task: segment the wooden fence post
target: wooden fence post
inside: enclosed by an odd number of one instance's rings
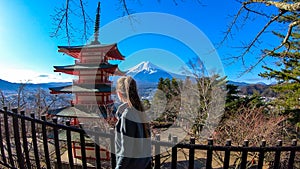
[[[155,155],[155,169],[160,169],[160,147],[159,143],[160,139],[160,135],[158,134],[155,135],[155,140],[157,141],[155,145],[155,153],[154,151]]]
[[[207,151],[206,167],[206,169],[211,169],[212,167],[212,155],[213,151],[212,150],[213,142],[213,138],[208,138],[208,142],[209,148]]]
[[[25,163],[24,162],[23,154],[22,152],[20,139],[19,126],[19,121],[17,116],[16,116],[18,113],[18,109],[14,109],[12,110],[14,114],[13,115],[13,127],[14,135],[15,145],[16,149],[15,147],[17,158],[17,160],[19,167],[23,167]]]
[[[59,138],[58,131],[57,122],[57,118],[53,118],[52,120],[55,125],[53,128],[54,137],[55,149],[56,157],[57,161],[56,165],[57,163],[57,168],[60,169],[62,169],[61,157],[60,152]]]
[[[44,148],[45,160],[47,168],[47,169],[51,169],[51,167],[49,155],[48,141],[47,132],[46,123],[45,125],[46,121],[46,116],[44,115],[42,116],[41,117],[42,121],[43,119],[42,127],[43,143]]]
[[[99,134],[96,132],[100,131],[100,128],[97,126],[96,126],[93,128],[95,133],[96,133],[94,136],[95,151],[96,163],[96,169],[101,169],[101,162],[100,149]]]
[[[85,133],[83,129],[84,127],[84,123],[79,123],[80,129],[81,127],[80,136],[80,140],[81,154],[82,168],[85,169],[87,168],[87,163],[86,154],[86,150],[85,145],[86,147],[85,142]]]
[[[7,107],[4,107],[4,127],[6,139],[6,143],[8,156],[10,163],[11,166],[14,167],[15,167],[14,162],[12,155],[11,145],[10,134],[9,125],[9,121],[7,113],[8,113]]]
[[[6,166],[7,163],[5,153],[3,142],[4,141],[0,141],[0,147],[1,153],[2,161]],[[3,120],[0,120],[0,140],[3,140],[2,133],[2,126],[1,121]],[[0,117],[2,118],[1,115]]]
[[[266,140],[262,140],[260,148],[261,148],[259,153],[258,166],[258,167],[256,168],[261,169],[263,168],[264,156],[264,149],[262,148],[265,148],[266,144]]]
[[[230,157],[230,152],[227,148],[227,150],[225,150],[224,164],[223,168],[226,169],[230,168],[229,167]],[[227,139],[226,141],[226,145],[224,146],[229,147],[231,146],[231,139]]]
[[[31,123],[32,137],[32,141],[34,152],[35,159],[36,163],[36,168],[39,169],[41,168],[40,164],[40,160],[38,148],[37,141],[35,120],[35,115],[36,114],[32,113],[30,115],[32,119]]]
[[[172,148],[172,156],[171,165],[171,169],[176,169],[177,167],[177,145],[176,145],[178,142],[178,138],[177,136],[173,136],[172,142],[174,145]]]
[[[189,169],[194,169],[194,165],[195,151],[194,147],[195,141],[195,137],[191,137],[190,140],[190,146],[191,146],[189,150]]]
[[[22,117],[21,119],[21,130],[22,134],[23,148],[26,161],[27,169],[31,169],[31,163],[29,153],[28,146],[27,135],[26,126],[25,119],[23,117],[25,117],[25,111],[22,111],[20,112]]]
[[[68,155],[69,165],[70,169],[74,169],[74,163],[72,149],[72,143],[71,130],[68,129],[66,132],[67,145],[68,151]],[[64,123],[66,123],[66,125],[70,127],[70,120],[68,120]]]
[[[280,167],[280,156],[281,154],[280,147],[282,147],[282,140],[278,140],[277,143],[277,145],[276,145],[279,149],[275,151],[275,157],[273,165],[274,169],[279,169]]]
[[[293,169],[294,165],[293,167],[295,156],[295,150],[291,150],[290,153],[290,155],[288,163],[288,167],[289,169]],[[290,146],[297,146],[297,140],[295,139],[292,140],[292,145]]]
[[[114,128],[110,128],[109,132],[110,132],[111,135],[110,140],[111,148],[110,146],[111,156],[111,165],[113,169],[116,167],[116,156],[115,152],[116,154],[115,149],[115,139],[114,141],[115,137],[115,133],[116,135]]]
[[[246,168],[247,161],[248,151],[245,149],[243,149],[242,152],[242,156],[241,161],[240,168]],[[243,147],[248,147],[249,145],[249,141],[248,140],[244,140]]]

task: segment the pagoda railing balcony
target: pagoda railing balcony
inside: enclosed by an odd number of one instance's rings
[[[99,101],[93,100],[95,101],[89,100],[90,101],[82,100],[77,100],[77,101],[75,100],[73,101],[74,105],[93,105],[97,104],[98,105],[102,105],[113,104],[114,102],[113,100],[109,100],[104,102],[105,101]]]
[[[73,80],[73,84],[108,84],[108,85],[112,84],[112,81],[106,80],[107,81],[99,80],[92,79],[88,80]]]
[[[87,63],[85,64],[96,63],[100,63],[98,64],[103,63],[107,63],[106,59],[105,61],[97,59],[82,59],[80,60],[75,60],[75,64],[82,64]]]
[[[99,63],[97,64],[104,63],[108,63],[107,60],[93,59],[83,59],[85,60],[81,60],[81,61],[77,63],[90,63],[88,64],[93,63]]]

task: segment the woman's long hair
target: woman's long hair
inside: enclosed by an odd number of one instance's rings
[[[131,77],[129,76],[125,76],[127,77],[122,77],[118,80],[117,85],[117,91],[121,93],[123,98],[124,99],[125,99],[129,106],[134,108],[139,111],[142,112],[144,111],[143,105],[138,94],[137,87],[135,80]]]
[[[119,78],[117,82],[117,87],[116,85],[117,92],[120,92],[122,96],[121,97],[127,102],[129,107],[132,107],[139,111],[141,116],[142,121],[144,126],[145,134],[147,138],[150,137],[149,128],[150,130],[149,123],[147,123],[146,115],[145,114],[143,105],[138,94],[137,85],[135,80],[130,76],[125,76],[120,78]]]

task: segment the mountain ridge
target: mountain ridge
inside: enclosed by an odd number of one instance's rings
[[[131,76],[137,81],[138,85],[145,87],[145,86],[152,87],[156,87],[157,84],[159,80],[159,78],[167,78],[171,79],[174,78],[184,80],[186,76],[173,73],[164,70],[158,66],[150,62],[144,61],[134,66],[126,71],[126,74]],[[257,91],[260,93],[264,93],[264,90],[269,90],[267,89],[271,86],[261,82],[256,83],[238,82],[230,80],[226,83],[231,84],[238,86],[240,91],[244,94],[248,94],[248,93],[252,94]],[[70,85],[73,83],[69,82],[51,82],[49,83],[40,83],[38,84],[26,83],[27,89],[32,90],[40,88],[44,89],[48,89],[50,87],[57,87],[66,85]],[[9,82],[5,80],[0,79],[0,90],[5,91],[16,92],[22,83],[15,83]],[[115,85],[118,78],[118,77],[114,76],[116,77],[112,77],[113,85]],[[271,92],[266,92],[269,93]]]
[[[48,89],[50,87],[57,87],[67,85],[73,84],[70,82],[58,82],[40,83],[36,84],[30,83],[17,83],[11,82],[1,79],[0,80],[0,90],[4,91],[8,91],[12,92],[13,91],[17,91],[20,86],[22,85],[26,85],[27,89],[38,89],[36,88]]]

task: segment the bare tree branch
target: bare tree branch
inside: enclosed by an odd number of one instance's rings
[[[81,39],[87,40],[88,31],[88,21],[90,21],[91,20],[85,10],[86,9],[85,4],[85,0],[78,0],[78,3],[70,3],[75,1],[66,0],[65,5],[62,7],[55,10],[55,14],[52,17],[56,28],[55,29],[50,36],[51,37],[56,37],[63,36],[68,42],[68,44],[70,44],[74,37],[71,32],[81,32],[77,35],[82,35]],[[78,31],[78,27],[73,27],[74,20],[73,16],[78,17],[76,18],[82,19],[83,24],[82,28],[84,29]],[[78,9],[73,6],[78,6],[80,12],[77,11],[79,10],[75,10],[73,9]]]
[[[68,21],[69,17],[68,18],[69,4],[69,0],[66,0],[66,4],[65,17],[65,22],[66,34],[68,42],[69,45],[70,43],[70,37],[68,25]]]
[[[229,39],[229,35],[231,35],[233,31],[237,30],[243,26],[237,23],[241,18],[242,16],[246,16],[246,18],[242,18],[245,21],[249,21],[247,17],[249,14],[253,14],[264,17],[268,19],[267,23],[263,26],[255,36],[249,43],[244,43],[242,47],[241,46],[242,52],[237,56],[233,56],[229,58],[235,61],[237,60],[241,60],[242,64],[244,65],[246,70],[242,72],[239,76],[241,76],[251,71],[255,67],[259,64],[268,56],[284,47],[286,48],[284,52],[289,52],[289,40],[293,31],[293,28],[300,25],[300,20],[296,18],[292,20],[292,19],[288,17],[291,13],[295,15],[299,14],[300,8],[300,2],[293,2],[291,3],[283,1],[277,2],[278,1],[260,0],[243,0],[241,1],[237,1],[241,3],[241,8],[237,12],[225,33],[224,38],[220,41],[219,47],[224,44],[225,41]],[[285,31],[282,42],[271,50],[262,50],[262,56],[257,59],[253,65],[246,66],[245,59],[246,55],[252,52],[254,47],[259,47],[262,43],[260,40],[263,34],[267,33],[267,29],[273,24],[275,23],[284,25],[288,22],[288,28],[282,31]],[[256,5],[254,6],[250,4],[261,4],[267,6],[272,6],[278,9],[278,11],[272,14],[264,11],[260,11],[254,8],[258,6]]]
[[[235,26],[238,19],[242,12],[244,8],[242,6],[238,11],[236,15],[235,15],[233,20],[228,27],[228,28],[223,39],[222,39],[217,48],[223,45],[224,43],[228,38],[232,31],[234,26]]]
[[[127,15],[130,15],[130,13],[128,9],[126,0],[120,0],[120,1],[123,5],[125,11]]]
[[[272,50],[265,53],[260,57],[254,65],[252,65],[245,71],[239,76],[241,76],[249,72],[265,59],[266,57],[283,47],[284,45],[289,43],[288,40],[291,35],[293,27],[298,26],[296,25],[300,25],[300,20],[293,22],[289,24],[288,30],[283,40],[280,45],[276,47]],[[288,47],[285,53],[289,51],[289,47]],[[255,43],[254,39],[252,42],[253,43]],[[243,57],[246,54],[245,51]]]
[[[283,44],[287,43],[288,40],[292,32],[293,27],[297,26],[298,25],[299,27],[300,23],[300,20],[296,20],[298,21],[295,21],[289,24],[289,27],[286,35],[282,43]]]
[[[84,30],[83,31],[83,35],[84,39],[87,39],[87,24],[85,10],[83,3],[83,2],[84,1],[80,0],[80,6],[82,14],[84,24],[83,22],[84,27],[83,25]]]
[[[71,40],[73,40],[74,32],[78,33],[77,35],[82,35],[81,39],[87,40],[88,30],[90,26],[88,22],[91,20],[86,11],[86,6],[84,5],[89,1],[85,0],[77,0],[69,1],[71,0],[66,0],[63,7],[56,9],[54,15],[52,15],[55,27],[54,31],[52,32],[50,36],[52,37],[56,37],[63,36],[63,38],[67,40],[70,45]],[[124,11],[124,15],[128,15],[129,16],[133,13],[129,7],[128,6],[128,0],[117,0],[121,6],[121,10]],[[77,26],[73,28],[71,25],[75,22],[74,21],[73,15],[77,16],[75,20],[81,20],[82,18],[83,24],[83,30],[78,30]],[[72,9],[74,9],[74,4],[78,5],[79,7],[80,12],[79,13],[76,11],[72,12]],[[139,0],[134,1],[132,0],[134,4],[136,2],[141,4],[141,1]],[[178,5],[177,0],[173,0],[174,5]],[[200,5],[201,1],[202,0],[196,0]],[[133,20],[132,17],[128,17],[131,20],[129,21]],[[159,3],[161,1],[159,0],[155,0]],[[75,2],[76,3],[71,3],[71,2]],[[76,35],[74,36],[77,37]]]
[[[243,64],[245,65],[243,58],[244,58],[244,57],[251,49],[261,36],[269,26],[281,16],[285,13],[283,12],[282,12],[278,15],[273,17],[260,31],[261,32],[258,32],[254,39],[249,43],[251,44],[248,44],[246,48],[242,54],[240,56],[242,59]]]
[[[280,2],[265,0],[251,0],[247,2],[244,2],[244,4],[258,3],[262,3],[268,6],[272,5],[276,7],[281,10],[293,12],[291,11],[299,11],[300,9],[300,2],[297,2],[292,4],[284,2]]]
[[[56,29],[51,35],[51,37],[55,37],[58,36],[59,31],[62,29],[62,24],[65,17],[65,10],[64,9],[60,9],[57,13],[56,11],[55,17],[54,15],[53,17],[55,21],[58,20],[60,21],[58,23]],[[63,13],[64,13],[63,15],[62,13]],[[61,13],[62,15],[61,17]]]
[[[248,11],[256,14],[259,15],[269,18],[272,18],[268,15],[263,13],[253,10],[246,6],[248,5],[244,4],[243,7]]]

